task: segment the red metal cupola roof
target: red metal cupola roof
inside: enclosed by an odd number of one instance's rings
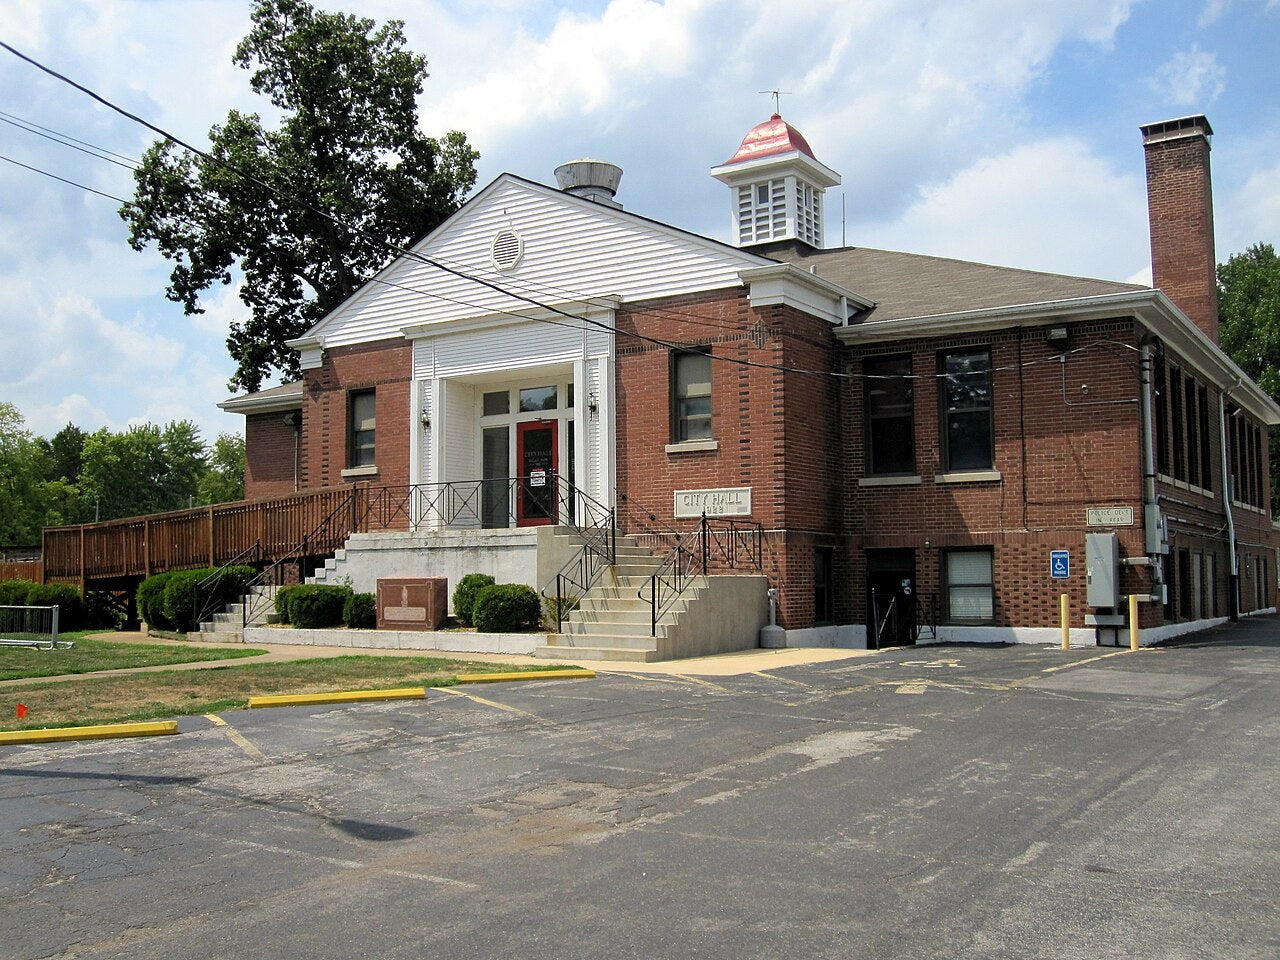
[[[813,151],[803,136],[789,124],[784,121],[779,114],[775,113],[768,120],[757,125],[748,132],[734,156],[723,165],[733,164],[760,158],[799,151],[816,161]]]

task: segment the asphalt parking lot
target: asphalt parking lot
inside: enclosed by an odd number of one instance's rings
[[[430,691],[427,701],[238,712],[182,719],[178,738],[11,747],[0,752],[0,954],[6,957],[609,958],[759,957],[1272,958],[1280,955],[1280,854],[1276,794],[1280,755],[1280,620],[1270,617],[1224,627],[1154,652],[931,646],[729,677],[640,674]]]

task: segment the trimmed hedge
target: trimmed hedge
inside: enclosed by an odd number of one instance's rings
[[[472,573],[463,576],[459,581],[453,594],[452,601],[456,618],[463,624],[467,626],[473,626],[473,610],[475,601],[479,592],[483,589],[496,584],[495,578],[486,574]]]
[[[0,582],[0,606],[17,606],[26,605],[29,592],[37,584],[33,581],[22,579],[15,579]]]
[[[372,593],[353,593],[346,598],[342,612],[343,623],[349,628],[362,629],[375,628],[377,624],[376,607],[376,596]]]
[[[160,629],[172,630],[173,626],[163,612],[163,602],[165,586],[169,578],[173,576],[173,572],[163,572],[151,576],[142,581],[136,591],[136,603],[139,615],[148,626]]]
[[[188,632],[198,629],[199,624],[195,622],[197,601],[197,584],[218,572],[220,568],[202,568],[197,570],[171,571],[157,574],[144,580],[137,589],[136,599],[139,615],[148,625],[160,629]],[[239,601],[245,590],[247,583],[257,575],[257,570],[248,566],[232,566],[222,570],[223,575],[214,587],[213,595],[200,598],[200,607],[218,613],[225,605]]]
[[[279,622],[283,624],[288,624],[291,622],[289,617],[288,600],[289,594],[302,584],[294,584],[278,588],[274,600],[274,606],[275,612],[280,619]]]
[[[477,592],[470,611],[476,628],[480,632],[506,632],[537,627],[541,617],[541,603],[537,593],[530,587],[524,584],[496,584],[483,587]]]
[[[343,611],[347,598],[352,595],[350,588],[341,586],[308,584],[294,587],[289,590],[287,603],[288,622],[301,629],[317,629],[337,626],[343,623]]]
[[[32,606],[59,606],[59,632],[65,632],[84,629],[86,625],[84,601],[78,591],[73,587],[63,584],[33,584],[27,594],[25,604]]]

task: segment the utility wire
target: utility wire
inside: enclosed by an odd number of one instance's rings
[[[112,156],[133,166],[138,166],[138,161],[130,156],[118,153],[54,129],[5,111],[0,110],[0,117],[29,129],[33,132],[37,130],[62,138],[67,141],[73,142],[100,152],[104,159]]]
[[[59,144],[127,169],[136,169],[138,165],[136,161],[123,161],[96,146],[77,140],[70,142],[75,138],[67,138],[55,131],[41,132],[47,128],[38,129],[24,121],[14,118],[10,115],[0,112],[0,121]]]

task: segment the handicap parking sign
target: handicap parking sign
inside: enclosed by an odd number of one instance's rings
[[[1067,579],[1070,575],[1070,562],[1068,550],[1054,550],[1050,552],[1050,560],[1051,578],[1056,579]]]

